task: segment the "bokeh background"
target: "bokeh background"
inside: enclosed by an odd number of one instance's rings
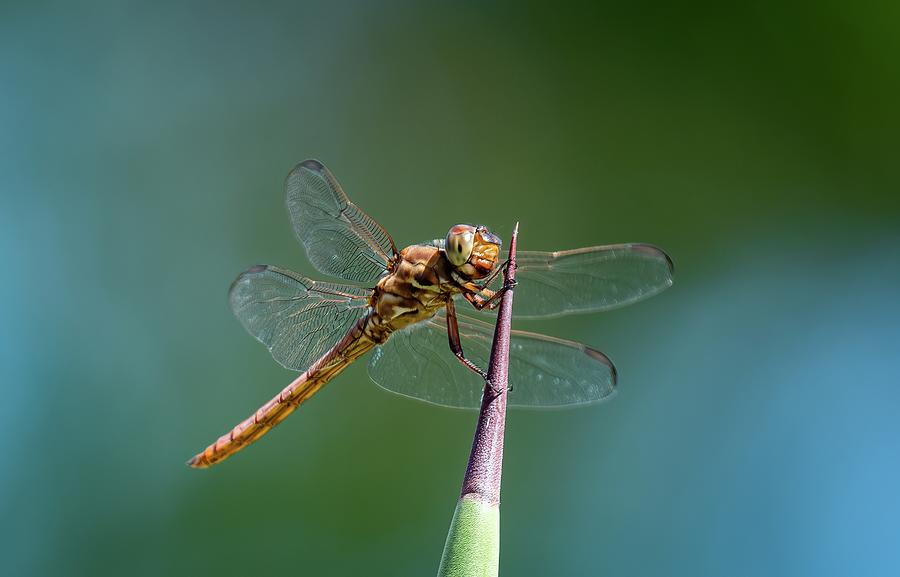
[[[894,575],[900,568],[900,390],[900,191],[897,3],[651,2],[564,5],[380,2],[302,4],[89,2],[5,2],[0,5],[0,494],[0,573],[7,575],[429,575],[435,573],[466,461],[476,414],[428,406],[388,394],[369,382],[363,364],[353,367],[263,441],[214,470],[190,471],[183,462],[293,379],[232,318],[225,295],[233,276],[254,263],[274,263],[314,275],[291,231],[282,198],[283,179],[294,162],[316,156],[333,170],[354,200],[406,244],[443,235],[453,222],[481,221],[507,236],[516,220],[522,221],[521,248],[548,250],[633,240],[664,246],[676,262],[676,286],[652,300],[607,314],[547,321],[539,330],[588,342],[610,354],[620,368],[620,392],[612,402],[577,410],[509,413],[504,477],[501,570],[504,575],[754,576]]]

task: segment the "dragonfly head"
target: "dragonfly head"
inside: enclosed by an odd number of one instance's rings
[[[452,265],[456,267],[461,274],[472,279],[480,279],[489,275],[497,265],[502,242],[500,238],[481,225],[476,226],[465,224],[460,224],[452,226],[448,233],[444,245],[444,253]]]

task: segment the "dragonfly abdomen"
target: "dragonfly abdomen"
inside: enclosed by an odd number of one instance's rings
[[[354,361],[374,347],[376,343],[364,334],[367,317],[358,321],[341,340],[307,370],[254,413],[205,449],[187,462],[190,466],[196,468],[206,468],[218,463],[256,441],[284,419]]]

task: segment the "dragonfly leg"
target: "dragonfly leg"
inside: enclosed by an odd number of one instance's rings
[[[488,377],[487,373],[465,357],[462,347],[458,327],[458,323],[454,305],[452,299],[447,303],[447,323],[450,348],[461,362],[466,366],[481,376],[494,395],[498,396],[504,392],[503,388],[498,388]],[[505,391],[511,391],[513,387],[507,387]]]
[[[479,375],[486,381],[488,380],[486,372],[480,368],[474,363],[465,357],[463,350],[459,333],[457,316],[456,315],[455,306],[451,298],[447,300],[446,309],[447,324],[449,343],[451,350],[461,363]]]
[[[519,282],[513,281],[504,284],[498,291],[492,291],[486,288],[482,288],[463,293],[464,298],[468,301],[478,310],[482,310],[486,308],[491,310],[498,306],[503,295],[508,291],[516,287]]]
[[[491,380],[486,378],[485,380],[488,386],[491,390],[495,397],[501,395],[504,391],[502,388],[495,386]],[[507,386],[506,392],[513,391],[512,386]]]
[[[507,269],[509,265],[509,259],[507,259],[502,265],[497,267],[487,278],[482,281],[479,281],[482,287],[487,287],[497,277],[499,273]]]

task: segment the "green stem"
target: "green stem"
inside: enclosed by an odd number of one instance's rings
[[[438,573],[438,577],[471,577],[475,576],[496,577],[498,573],[499,559],[500,514],[499,505],[485,503],[470,495],[459,498],[451,523]]]

